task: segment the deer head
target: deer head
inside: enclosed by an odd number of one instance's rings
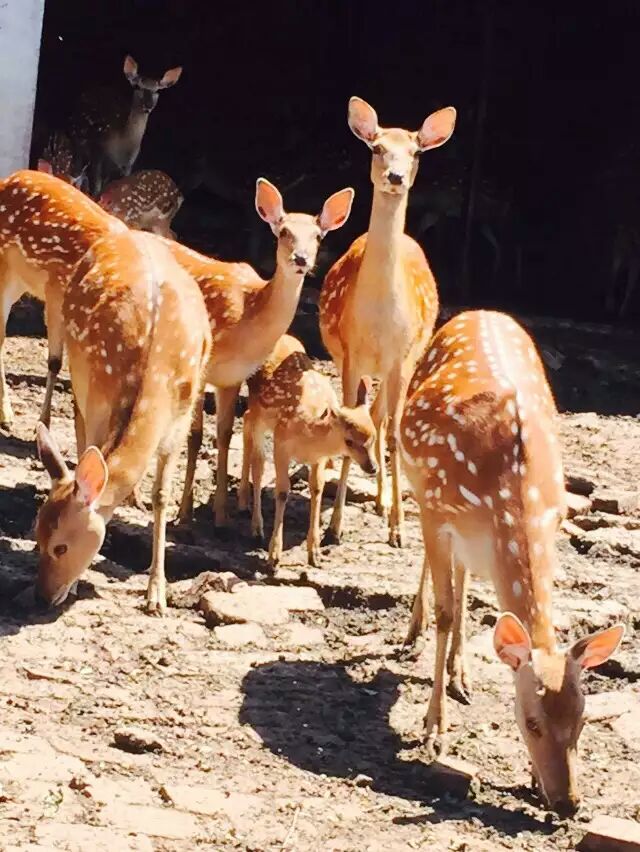
[[[40,458],[51,479],[51,492],[39,512],[36,523],[36,536],[40,554],[36,587],[37,596],[49,605],[59,605],[65,600],[72,585],[90,565],[102,546],[105,534],[105,520],[97,510],[108,479],[108,470],[101,452],[95,447],[89,447],[80,458],[74,474],[70,472],[55,441],[45,426],[40,422],[37,433],[37,443]]]
[[[130,56],[126,56],[124,64],[124,74],[130,84],[134,89],[133,106],[141,112],[148,114],[152,112],[157,103],[160,91],[175,85],[181,77],[182,67],[177,67],[167,70],[161,78],[142,77],[138,72],[138,63]]]
[[[38,161],[37,170],[47,173],[59,178],[83,191],[86,183],[86,173],[88,166],[87,162],[82,163],[81,158],[67,135],[59,131],[55,131],[50,138],[44,153]]]
[[[376,429],[369,410],[369,398],[371,390],[371,379],[367,376],[361,379],[357,391],[356,406],[352,407],[343,406],[338,409],[337,420],[342,436],[347,455],[363,469],[366,473],[375,474],[378,468],[375,456],[375,447]]]
[[[427,117],[417,133],[398,128],[383,128],[379,126],[376,112],[368,103],[357,97],[352,97],[349,102],[348,123],[353,133],[372,150],[371,179],[375,188],[389,194],[406,194],[413,184],[417,171],[419,153],[444,145],[452,135],[456,119],[456,110],[452,107],[447,107],[433,113]]]
[[[551,652],[541,649],[534,649],[528,631],[519,619],[511,613],[505,613],[498,619],[494,634],[494,646],[500,659],[511,668],[514,674],[516,697],[516,718],[532,762],[533,773],[542,794],[548,805],[561,815],[570,815],[575,812],[580,801],[580,794],[577,781],[577,743],[584,724],[584,711],[585,701],[580,682],[581,671],[603,664],[617,649],[624,635],[624,625],[618,625],[582,638],[565,651]]]
[[[264,178],[257,179],[255,203],[258,214],[271,228],[278,240],[277,257],[278,266],[304,276],[312,270],[316,262],[319,246],[326,233],[342,226],[348,219],[351,209],[354,193],[353,188],[346,188],[331,195],[325,202],[319,216],[297,213],[285,213],[282,196],[276,187]]]

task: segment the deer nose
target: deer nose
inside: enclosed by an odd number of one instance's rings
[[[295,265],[299,267],[303,267],[307,266],[308,260],[306,256],[301,254],[294,253],[293,258]]]
[[[403,181],[403,176],[395,172],[388,172],[388,179],[389,183],[395,186],[401,185]]]
[[[568,798],[563,798],[555,800],[552,805],[552,809],[562,818],[567,818],[575,815],[579,808],[580,802],[580,798],[571,794]]]

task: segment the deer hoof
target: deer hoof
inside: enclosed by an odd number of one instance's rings
[[[321,564],[321,558],[319,548],[316,547],[308,551],[308,557],[307,562],[310,567],[319,568]]]
[[[323,538],[323,545],[338,545],[341,540],[341,533],[335,531],[331,526],[326,529]]]
[[[454,677],[450,679],[447,689],[448,695],[455,700],[464,705],[470,705],[472,701],[472,691],[466,683],[464,678],[460,677]]]
[[[391,547],[398,548],[403,548],[405,545],[405,538],[404,533],[401,529],[397,528],[390,528],[388,542]]]
[[[441,757],[444,757],[447,753],[449,744],[447,735],[445,733],[441,733],[435,728],[427,737],[425,745],[429,756],[432,760],[436,760]]]

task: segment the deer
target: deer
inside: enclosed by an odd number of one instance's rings
[[[329,458],[348,454],[366,473],[375,474],[377,465],[374,455],[375,429],[368,407],[368,397],[371,385],[369,378],[365,376],[359,384],[355,407],[341,407],[328,377],[315,370],[300,341],[291,335],[283,335],[260,370],[248,379],[249,397],[243,423],[243,457],[242,476],[238,494],[239,510],[249,510],[250,478],[253,482],[252,535],[262,543],[264,536],[262,509],[262,481],[265,457],[264,439],[269,432],[274,435],[274,458],[276,477],[276,506],[274,526],[269,548],[269,564],[275,569],[282,557],[284,515],[290,488],[289,469],[292,459],[310,466],[310,517],[307,538],[308,564],[315,568],[320,566],[320,519],[325,469]]]
[[[183,203],[184,198],[177,185],[166,173],[159,170],[139,170],[130,175],[111,182],[102,193],[98,203],[106,210],[119,218],[132,228],[149,231],[175,240],[175,234],[171,229],[171,223]]]
[[[207,372],[207,383],[215,387],[217,428],[216,437],[218,453],[214,511],[216,528],[221,532],[227,527],[228,457],[236,404],[241,384],[263,364],[278,340],[288,329],[294,317],[305,277],[313,269],[320,244],[326,234],[341,227],[349,218],[354,194],[353,188],[346,188],[331,195],[325,202],[319,215],[286,212],[281,194],[273,184],[261,176],[256,183],[255,203],[258,214],[270,227],[277,240],[275,272],[270,281],[263,281],[248,264],[228,263],[206,257],[175,242],[166,243],[174,257],[197,282],[203,294],[213,337],[213,353]],[[197,457],[202,443],[203,417],[203,401],[198,400],[188,444],[188,461],[179,519],[184,523],[190,518],[193,506],[193,481]]]
[[[37,163],[37,170],[53,175],[84,191],[86,184],[86,173],[88,165],[80,152],[76,150],[68,135],[62,131],[53,131],[43,152]]]
[[[438,331],[411,379],[400,425],[403,464],[419,506],[424,546],[424,563],[406,642],[412,644],[426,624],[429,578],[435,596],[436,658],[432,692],[425,720],[427,744],[434,751],[445,751],[447,726],[446,672],[455,693],[468,699],[470,685],[465,657],[466,584],[470,570],[493,581],[501,613],[494,628],[493,644],[498,658],[512,670],[515,689],[515,715],[532,763],[533,776],[547,806],[566,816],[575,812],[580,800],[576,768],[577,742],[583,724],[584,698],[580,684],[580,672],[603,663],[615,652],[623,637],[625,627],[619,624],[580,639],[567,648],[558,648],[553,622],[552,593],[557,557],[554,537],[566,513],[566,499],[555,404],[540,357],[530,336],[509,315],[488,311],[471,311],[454,316]]]
[[[423,251],[404,231],[409,192],[415,179],[420,153],[444,145],[453,133],[456,116],[454,107],[444,108],[428,116],[417,132],[379,126],[376,110],[360,98],[352,97],[349,102],[348,123],[353,133],[372,150],[371,177],[373,185],[373,202],[368,232],[355,240],[345,254],[331,267],[324,280],[319,301],[320,330],[323,342],[341,374],[344,406],[354,406],[359,380],[364,374],[381,380],[372,411],[377,430],[377,510],[388,517],[390,546],[404,546],[404,526],[397,433],[405,392],[415,364],[430,339],[438,312],[438,298],[435,280]],[[340,541],[350,457],[343,458],[341,477],[327,538]],[[392,488],[389,496],[386,470],[386,444],[390,453]]]
[[[27,278],[35,279],[46,294],[48,333],[67,350],[76,415],[75,422],[79,461],[71,473],[53,436],[42,422],[37,429],[38,454],[51,480],[51,490],[37,517],[36,528],[39,558],[35,595],[47,605],[59,606],[101,549],[107,524],[118,506],[130,495],[155,454],[157,463],[153,494],[154,532],[147,602],[148,612],[161,615],[166,607],[165,554],[166,520],[174,467],[188,432],[195,400],[201,393],[211,345],[211,334],[200,289],[166,248],[150,234],[132,231],[68,184],[41,172],[21,171],[0,182],[0,254],[4,278],[25,283]]]
[[[86,150],[90,162],[89,177],[90,194],[95,198],[100,196],[105,181],[112,177],[130,175],[139,153],[150,115],[157,104],[160,92],[173,86],[181,79],[182,66],[169,69],[159,78],[143,76],[139,73],[138,63],[128,54],[124,60],[123,72],[133,91],[131,99],[127,100],[115,89],[94,90],[83,94],[70,122],[70,133],[74,142]]]

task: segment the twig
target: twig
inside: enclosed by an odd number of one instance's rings
[[[281,847],[281,852],[285,852],[287,845],[292,838],[294,834],[297,824],[301,809],[301,805],[298,805],[294,814],[293,818],[292,823]]]

